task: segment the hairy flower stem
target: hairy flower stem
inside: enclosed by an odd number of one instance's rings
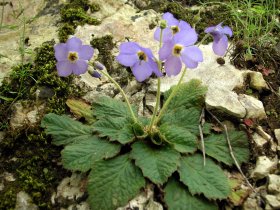
[[[152,129],[155,121],[157,112],[159,107],[160,101],[160,96],[161,92],[160,90],[161,84],[161,80],[159,76],[157,79],[157,91],[156,100],[156,104],[154,108],[152,117],[149,128],[149,132],[151,132]],[[162,46],[162,41],[163,29],[161,29],[160,32],[160,37],[159,46],[159,50]],[[162,62],[159,58],[158,63],[158,67],[161,72],[162,69]]]
[[[181,84],[184,77],[186,73],[186,67],[185,67],[181,76],[177,84],[174,88],[164,104],[162,108],[159,113],[159,114],[156,119],[154,125],[156,125],[159,121],[163,114],[167,108],[173,97],[175,96],[179,89],[180,84]]]
[[[133,111],[129,101],[125,93],[118,83],[107,73],[104,71],[100,71],[98,70],[99,73],[107,77],[116,87],[121,93],[125,100],[125,102],[126,102],[132,117],[135,123],[137,122],[137,119]]]

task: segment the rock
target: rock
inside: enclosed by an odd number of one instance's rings
[[[270,174],[268,177],[268,182],[269,180],[268,187],[268,192],[272,194],[280,193],[280,176],[275,174]]]
[[[31,198],[26,192],[22,191],[21,191],[17,194],[16,205],[15,210],[36,210],[39,208],[34,204],[33,203],[33,202]]]
[[[71,205],[66,209],[69,210],[90,210],[90,207],[88,203],[86,202],[82,202],[79,204],[75,205]]]
[[[271,209],[280,209],[280,194],[276,195],[278,196],[272,195],[266,195],[265,197],[267,204],[273,208]],[[266,209],[269,209],[269,207],[266,207]]]
[[[4,172],[3,174],[4,180],[8,181],[9,182],[14,182],[16,180],[13,174],[12,173]]]
[[[67,177],[63,179],[57,188],[57,190],[56,194],[53,195],[52,200],[53,204],[55,204],[55,202],[62,203],[64,203],[68,201],[72,201],[72,202],[80,198],[84,195],[84,191],[82,190],[82,186],[81,182],[83,181],[84,177],[82,174],[78,174],[74,173],[70,176],[72,177]]]
[[[242,207],[242,210],[262,210],[262,208],[261,208],[259,203],[260,203],[258,199],[254,197],[248,197],[246,201],[244,203]]]
[[[238,96],[238,98],[241,103],[245,108],[246,110],[246,114],[245,118],[252,118],[261,120],[266,118],[266,115],[262,102],[251,96],[245,95],[246,94],[242,94]]]
[[[263,178],[267,176],[270,173],[276,170],[278,161],[277,158],[270,160],[268,157],[264,156],[259,156],[257,160],[255,169],[252,171],[251,176],[254,180],[258,180]]]
[[[278,143],[279,146],[280,144],[280,129],[275,129],[274,132],[275,138],[277,139]]]
[[[163,210],[163,207],[158,203],[154,201],[153,200],[154,193],[152,187],[152,185],[145,190],[145,192],[142,192],[136,197],[132,200],[124,207],[117,208],[117,210],[138,209],[139,210]]]
[[[267,143],[269,142],[257,133],[255,132],[252,136],[253,139],[255,143],[258,148],[261,148]]]
[[[219,111],[222,112],[229,114],[238,118],[244,118],[246,114],[246,110],[245,109],[241,104],[236,93],[233,92],[224,88],[218,88],[211,86],[210,86],[206,95],[205,104],[206,102],[206,108],[210,110],[214,109]]]
[[[34,106],[28,107],[28,105],[24,106],[23,105],[21,101],[19,101],[13,105],[13,109],[14,111],[11,118],[10,122],[10,126],[14,129],[16,129],[28,124],[30,126],[32,126],[38,123],[39,123],[40,119],[41,119],[41,115],[40,115],[43,111],[45,107],[45,105],[43,104],[39,106]]]
[[[268,89],[268,87],[265,80],[264,81],[263,75],[259,72],[257,72],[253,71],[249,73],[250,81],[250,87],[259,91],[263,89]]]
[[[139,9],[143,9],[150,5],[151,1],[152,0],[134,0],[135,6],[139,8]]]
[[[153,112],[154,109],[156,104],[156,96],[153,94],[147,93],[145,97],[145,103],[148,109]]]

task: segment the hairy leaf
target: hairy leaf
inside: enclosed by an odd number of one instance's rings
[[[102,117],[107,117],[109,116],[113,118],[118,117],[130,118],[131,117],[130,112],[127,106],[127,104],[119,100],[114,99],[106,96],[100,96],[93,104],[93,112],[95,116],[99,119],[104,118]],[[135,114],[136,113],[136,109],[134,109]]]
[[[188,130],[192,133],[196,135],[200,134],[199,133],[199,121],[201,113],[201,109],[195,107],[187,108],[183,107],[179,107],[171,110],[169,110],[165,113],[160,121],[161,125],[166,123],[184,128]],[[206,123],[205,122],[203,130],[203,133],[208,134],[210,133],[210,124]]]
[[[67,169],[74,170],[78,170],[84,172],[88,171],[96,161],[113,157],[119,153],[121,148],[120,145],[111,143],[105,140],[100,139],[95,136],[94,136],[90,139],[84,140],[73,144],[67,145],[62,151],[62,160],[63,166]]]
[[[180,175],[180,179],[184,184],[188,186],[189,191],[193,194],[199,194],[203,193],[207,198],[212,199],[224,199],[229,195],[230,191],[229,183],[224,173],[221,168],[217,165],[210,159],[206,157],[206,166],[203,165],[203,158],[201,154],[194,154],[196,155],[186,156],[181,159],[181,164],[178,170]]]
[[[78,99],[68,99],[66,102],[67,106],[70,108],[71,112],[72,112],[79,117],[84,117],[86,121],[90,124],[91,124],[96,121],[95,120],[93,113],[92,109],[91,111],[91,106],[82,100]]]
[[[192,210],[196,209],[201,210],[218,210],[218,207],[213,203],[207,200],[201,196],[194,196],[189,193],[188,189],[184,185],[172,178],[168,182],[164,190],[165,190],[165,194],[164,199],[165,200],[169,210]]]
[[[89,196],[88,200],[91,206],[91,210],[114,210],[118,207],[125,205],[128,201],[136,196],[139,192],[141,188],[145,186],[145,180],[139,168],[136,167],[131,161],[127,155],[123,155],[109,160],[101,161],[95,163],[89,176],[88,190]]]
[[[159,146],[149,145],[141,141],[142,142],[137,142],[132,145],[131,157],[135,160],[135,164],[140,167],[145,177],[149,178],[153,183],[158,184],[162,184],[167,181],[167,180],[177,168],[179,163],[180,153],[173,149],[167,146]]]
[[[176,150],[182,153],[192,153],[196,151],[197,144],[197,140],[196,136],[188,131],[188,130],[181,127],[176,127],[178,126],[174,125],[165,124],[160,126],[160,130],[161,134],[163,134],[167,141],[171,143],[175,149]]]
[[[95,124],[94,122],[94,130],[99,132],[102,137],[106,136],[110,138],[110,141],[117,141],[121,143],[121,144],[125,144],[130,142],[134,140],[135,134],[135,130],[133,127],[133,122],[126,118],[118,117],[114,118],[110,117],[104,117],[96,122]]]
[[[89,126],[85,125],[66,116],[61,116],[51,113],[49,113],[42,119],[41,126],[46,128],[46,133],[52,135],[54,139],[53,142],[56,145],[66,145],[74,142],[78,142],[82,140],[91,139],[93,138],[92,132],[93,128]]]
[[[225,135],[212,134],[204,139],[205,149],[206,154],[230,166],[234,164],[234,162],[230,155],[229,147]],[[234,154],[239,163],[245,162],[248,161],[250,153],[249,149],[248,140],[245,133],[244,132],[236,131],[232,131],[228,133],[229,135],[230,141],[233,151]]]
[[[206,87],[201,85],[201,81],[196,79],[192,79],[188,83],[184,83],[179,86],[179,90],[176,95],[173,98],[168,106],[169,111],[170,110],[175,109],[182,106],[186,108],[195,107],[193,106],[200,107],[201,107],[204,102],[204,97],[206,93],[207,89]],[[167,99],[175,87],[172,87],[172,88],[165,92],[164,96],[165,100]]]

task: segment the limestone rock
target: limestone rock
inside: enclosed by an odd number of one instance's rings
[[[266,117],[266,115],[262,102],[251,96],[246,95],[244,94],[240,94],[238,98],[241,104],[245,107],[246,111],[246,115],[245,118],[251,118],[260,119],[265,119]]]
[[[256,144],[256,146],[259,148],[261,148],[267,143],[269,142],[257,133],[255,132],[252,136],[253,139]]]
[[[257,180],[261,179],[265,177],[271,172],[272,172],[277,168],[277,164],[278,160],[276,158],[272,160],[265,156],[259,156],[256,163],[256,167],[252,172],[250,177],[256,180]]]
[[[268,205],[272,207],[271,209],[280,209],[280,194],[277,195],[279,196],[271,195],[266,195],[265,198]],[[266,206],[266,210],[270,208]]]
[[[36,210],[39,208],[34,204],[33,203],[33,202],[31,198],[26,192],[22,191],[21,191],[17,194],[16,205],[15,210]]]
[[[231,91],[224,88],[218,88],[210,86],[206,95],[206,97],[205,101],[207,109],[214,109],[231,115],[240,118],[244,118],[246,114],[246,111],[239,101],[238,98],[237,94]]]
[[[248,197],[246,201],[244,203],[242,207],[242,210],[262,210],[262,209],[259,204],[259,200],[257,198],[253,197]]]
[[[280,129],[275,129],[274,132],[274,134],[278,142],[278,145],[280,145]]]
[[[153,94],[148,93],[145,97],[146,105],[147,106],[149,110],[153,111],[156,104],[156,96]]]
[[[272,194],[280,193],[280,176],[275,174],[271,174],[267,177],[269,178],[268,188],[268,192]]]
[[[259,72],[258,72],[253,71],[249,73],[250,79],[250,87],[257,90],[268,89],[268,87],[265,80],[264,81],[263,75]]]

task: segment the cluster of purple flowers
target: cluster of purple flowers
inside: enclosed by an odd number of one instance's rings
[[[159,56],[160,62],[164,62],[164,70],[168,76],[175,76],[179,74],[183,64],[188,68],[193,69],[197,67],[199,63],[203,61],[203,56],[201,51],[198,47],[194,45],[197,42],[198,36],[195,30],[186,22],[182,20],[177,20],[172,14],[167,12],[162,17],[165,22],[166,20],[166,27],[162,30],[159,26],[155,31],[154,36],[155,40],[162,41],[163,45],[159,51]],[[161,77],[163,75],[159,66],[159,60],[158,62],[149,48],[145,48],[134,42],[126,42],[119,45],[120,53],[116,58],[119,63],[125,66],[130,67],[137,81],[141,82],[150,77],[154,73],[157,77]],[[55,46],[55,56],[58,62],[57,63],[58,75],[64,77],[69,75],[72,73],[78,75],[85,73],[88,67],[88,62],[93,55],[94,51],[92,47],[88,45],[82,45],[81,40],[75,37],[71,37],[66,43],[60,43]],[[232,31],[228,26],[222,27],[222,22],[219,25],[206,28],[205,32],[213,36],[214,41],[212,46],[214,53],[220,56],[224,55],[228,46],[228,40],[227,35],[232,37]],[[92,76],[97,77],[101,76],[97,71],[93,71]]]

